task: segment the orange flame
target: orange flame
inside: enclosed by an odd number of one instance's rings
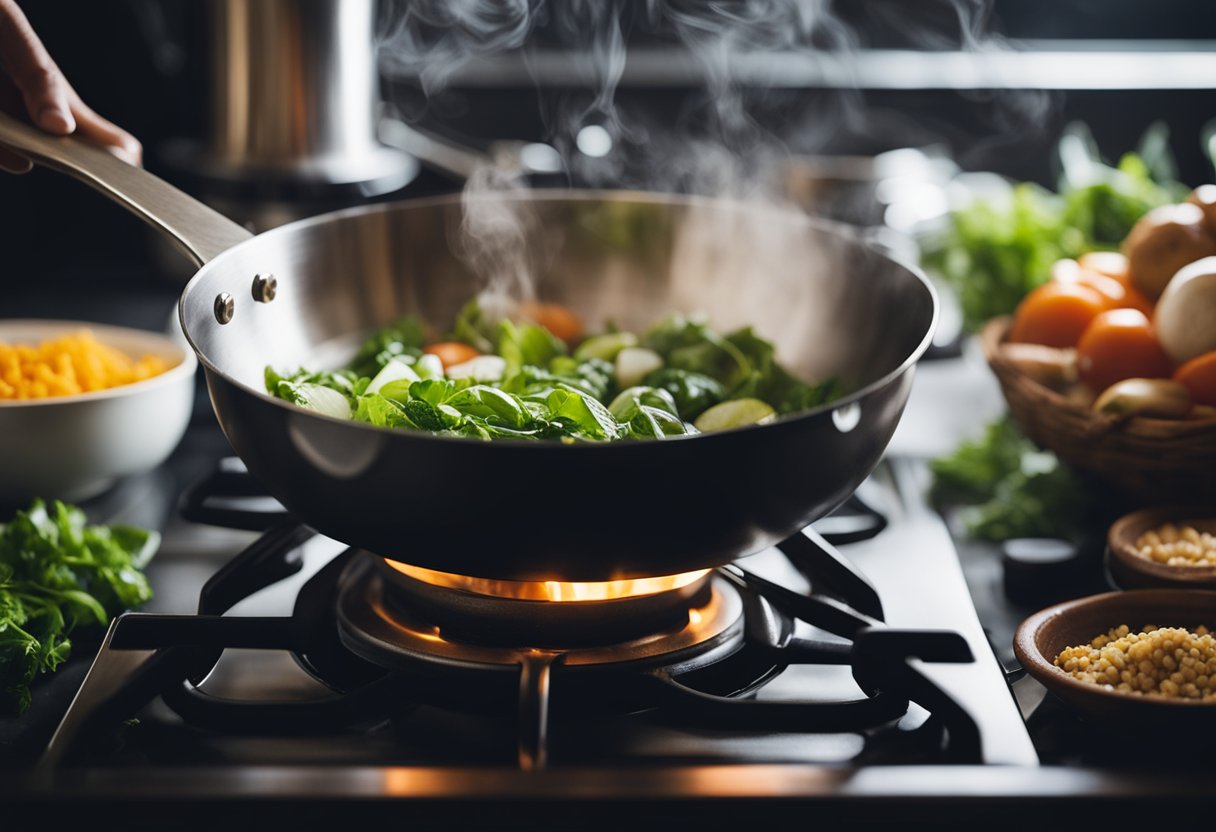
[[[437,571],[385,559],[386,563],[394,569],[409,577],[432,585],[495,597],[523,600],[563,602],[600,601],[649,595],[678,589],[697,582],[710,572],[706,569],[666,576],[596,582],[534,581],[516,581],[479,578]]]

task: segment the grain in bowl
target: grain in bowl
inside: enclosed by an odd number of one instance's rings
[[[1216,702],[1216,639],[1207,627],[1200,625],[1192,631],[1181,627],[1160,627],[1146,625],[1138,632],[1132,632],[1128,625],[1120,625],[1093,639],[1089,644],[1065,648],[1054,659],[1055,666],[1075,679],[1122,693]]]
[[[1144,532],[1135,540],[1135,551],[1137,555],[1147,560],[1172,566],[1216,566],[1216,535],[1202,531],[1189,524],[1177,525],[1168,522],[1158,527]]]

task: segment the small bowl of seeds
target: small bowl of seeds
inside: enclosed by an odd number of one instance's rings
[[[1168,724],[1210,729],[1216,727],[1216,591],[1184,589],[1151,589],[1101,594],[1057,604],[1028,617],[1018,628],[1014,641],[1015,654],[1026,671],[1060,699],[1086,716],[1135,718],[1141,726]]]
[[[1216,589],[1216,508],[1175,506],[1144,509],[1124,516],[1111,526],[1108,534],[1107,565],[1111,575],[1117,585],[1126,589],[1143,588],[1181,588]]]

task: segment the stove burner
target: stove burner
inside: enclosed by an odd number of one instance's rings
[[[352,618],[365,619],[365,610],[375,605],[380,618],[409,624],[404,627],[411,634],[420,626],[428,632],[442,628],[443,634],[472,644],[527,645],[539,647],[564,647],[612,644],[685,627],[698,609],[716,597],[709,589],[710,570],[654,578],[597,583],[523,582],[482,579],[427,570],[386,559],[372,558],[379,567],[365,594],[350,604]]]
[[[402,598],[401,571],[394,562],[392,569],[376,568],[383,561],[367,555],[353,562],[337,607],[339,630],[343,644],[361,657],[382,667],[395,668],[416,660],[486,666],[519,666],[521,653],[539,649],[559,652],[566,667],[639,662],[673,664],[690,654],[703,653],[740,636],[742,604],[738,591],[721,578],[711,579],[710,572],[694,573],[695,582],[665,592],[600,601],[559,602],[507,600],[487,597],[408,580],[408,593]],[[605,640],[603,618],[613,619],[607,633],[620,632],[619,618],[629,621],[638,634],[626,640]],[[601,636],[578,641],[569,634],[572,623],[583,623],[578,632]],[[651,630],[647,624],[656,620],[653,607],[659,601],[663,625]],[[441,601],[433,606],[416,602],[435,592]],[[532,631],[535,641],[519,641],[521,625]],[[451,629],[441,619],[459,622]],[[442,613],[438,619],[428,614],[437,609]]]

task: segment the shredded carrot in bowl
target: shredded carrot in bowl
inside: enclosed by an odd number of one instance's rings
[[[98,341],[91,331],[87,330],[35,344],[0,344],[0,400],[22,400],[75,395],[103,390],[147,379],[168,370],[171,364],[156,356],[147,354],[135,360],[118,349]]]

